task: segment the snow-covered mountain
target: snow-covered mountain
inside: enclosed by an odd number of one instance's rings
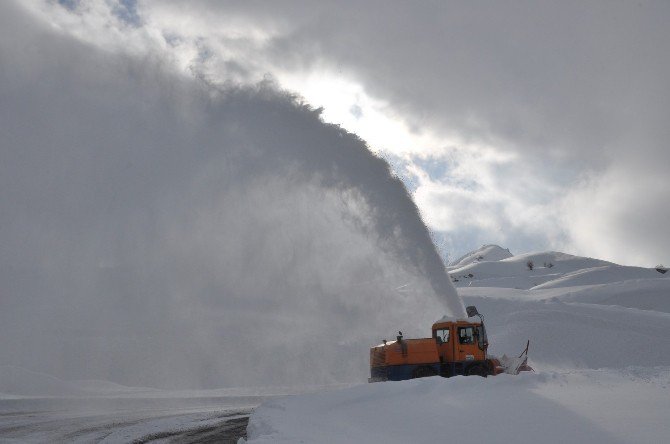
[[[456,287],[489,287],[522,289],[567,287],[606,284],[638,279],[657,279],[667,276],[652,268],[623,266],[602,260],[572,255],[554,251],[503,256],[499,253],[510,251],[494,245],[487,245],[465,256],[463,260],[447,268]],[[491,251],[495,253],[488,256],[479,253],[483,251]],[[482,256],[481,260],[471,260]]]
[[[474,263],[478,263],[484,261],[488,262],[501,260],[509,258],[513,256],[509,249],[503,249],[502,247],[495,245],[489,244],[481,246],[480,248],[468,253],[449,263],[447,270],[458,269]]]

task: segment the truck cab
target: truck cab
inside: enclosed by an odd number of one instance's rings
[[[449,375],[466,374],[481,374],[484,369],[480,366],[486,361],[488,344],[485,327],[480,319],[469,318],[467,319],[451,320],[443,319],[433,324],[432,329],[432,336],[436,344],[439,361],[442,365],[443,371]]]

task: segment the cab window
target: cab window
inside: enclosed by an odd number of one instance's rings
[[[473,327],[459,327],[458,330],[458,335],[459,343],[462,344],[474,344],[474,331]]]
[[[477,341],[478,341],[478,345],[481,350],[484,350],[487,346],[488,348],[488,342],[487,338],[486,331],[483,325],[477,327],[475,332]]]
[[[435,331],[436,335],[436,339],[438,343],[445,343],[449,341],[449,337],[450,331],[449,329],[438,329]]]

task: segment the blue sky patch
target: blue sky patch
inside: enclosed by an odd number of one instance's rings
[[[134,27],[138,27],[142,25],[142,20],[138,12],[137,7],[137,0],[119,0],[117,4],[113,7],[112,12],[121,20],[125,23]]]
[[[78,6],[80,2],[80,0],[58,0],[58,4],[59,4],[64,7],[70,11],[71,11],[75,10]]]

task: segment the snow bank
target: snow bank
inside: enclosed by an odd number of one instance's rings
[[[670,372],[666,368],[638,375],[634,369],[626,372],[583,372],[563,373],[547,372],[515,376],[503,375],[488,378],[458,377],[447,379],[436,377],[407,381],[370,384],[334,392],[280,398],[264,404],[253,412],[248,429],[248,442],[253,444],[306,442],[317,443],[349,443],[354,442],[383,443],[488,442],[542,443],[588,442],[592,443],[663,442],[670,432],[670,423],[666,420],[670,402],[667,390],[670,384]],[[625,395],[625,403],[617,402],[620,393]],[[635,406],[644,406],[643,411],[635,411]]]

